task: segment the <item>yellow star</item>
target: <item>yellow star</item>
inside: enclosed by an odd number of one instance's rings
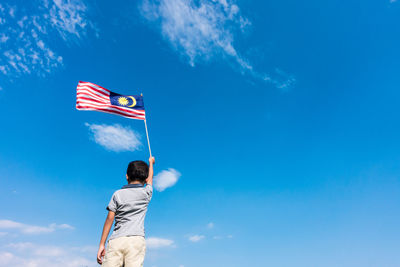
[[[118,103],[123,106],[126,106],[129,102],[127,98],[125,97],[119,97],[118,99]]]

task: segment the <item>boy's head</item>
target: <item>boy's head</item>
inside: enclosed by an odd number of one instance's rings
[[[145,183],[148,176],[149,167],[147,163],[143,161],[137,160],[138,161],[133,161],[129,163],[126,174],[127,176],[128,183],[132,182],[137,181],[143,184]]]

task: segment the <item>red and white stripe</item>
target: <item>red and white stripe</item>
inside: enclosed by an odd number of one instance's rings
[[[110,91],[107,89],[95,84],[89,82],[85,82],[79,81],[77,88],[77,97],[76,108],[79,110],[94,110],[114,114],[120,115],[125,117],[134,119],[145,120],[145,110],[136,110],[120,106],[112,105],[110,101]]]

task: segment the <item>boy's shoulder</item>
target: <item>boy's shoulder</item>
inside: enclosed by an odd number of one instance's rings
[[[121,187],[123,188],[118,189],[114,192],[113,196],[118,196],[128,194],[132,194],[145,192],[148,196],[149,194],[151,195],[153,191],[153,189],[152,185],[146,184],[145,185],[139,184],[128,184],[123,186]]]

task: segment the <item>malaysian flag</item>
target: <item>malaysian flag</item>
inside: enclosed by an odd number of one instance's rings
[[[130,95],[120,95],[98,85],[89,82],[85,82],[79,81],[77,88],[77,97],[76,108],[79,110],[94,110],[120,115],[129,118],[134,119],[145,120],[145,114],[143,98],[142,96]]]

